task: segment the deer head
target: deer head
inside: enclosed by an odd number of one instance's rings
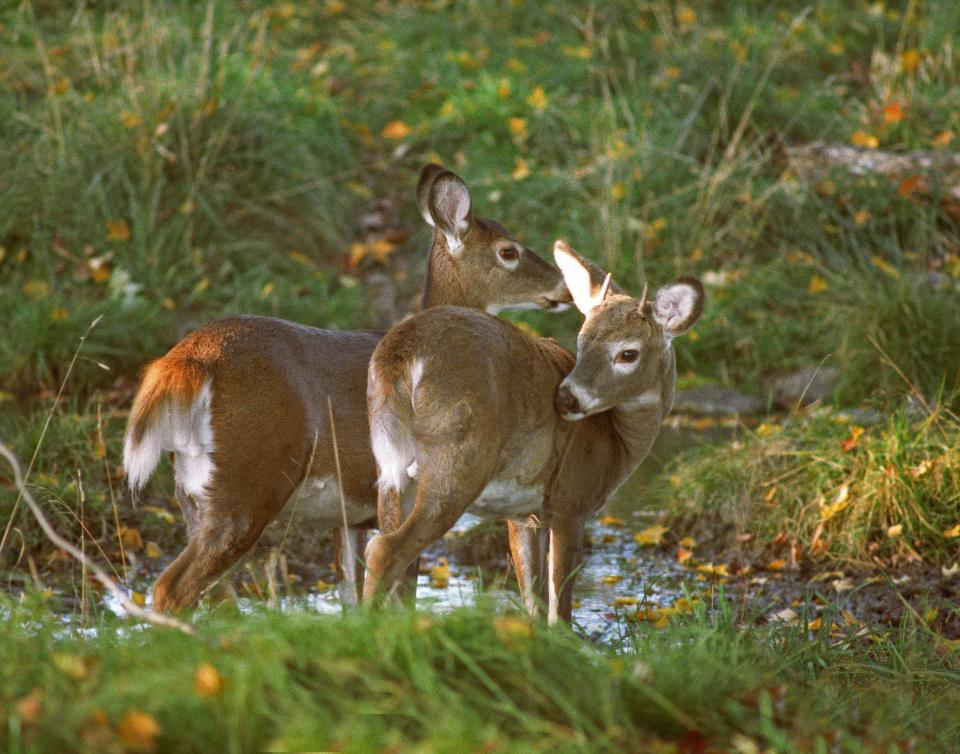
[[[576,253],[563,241],[557,241],[554,250],[555,259],[563,274],[576,306],[586,317],[578,337],[577,361],[573,369],[560,384],[554,404],[563,419],[575,421],[617,406],[627,411],[660,404],[665,358],[670,350],[673,338],[687,331],[703,311],[704,293],[701,283],[693,277],[681,277],[658,290],[652,300],[648,300],[646,286],[640,300],[627,295],[594,264]]]
[[[565,309],[571,300],[560,272],[514,238],[498,222],[473,215],[470,192],[462,178],[432,162],[421,169],[416,195],[418,208],[426,221],[435,230],[428,275],[434,285],[428,285],[423,304],[424,308],[454,301],[496,313],[504,309],[544,309],[554,311]],[[450,301],[445,300],[444,292],[449,292]]]

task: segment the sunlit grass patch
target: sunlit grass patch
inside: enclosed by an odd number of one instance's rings
[[[736,537],[754,535],[756,547],[767,547],[779,536],[793,543],[798,558],[809,561],[836,560],[873,565],[902,564],[916,558],[938,562],[955,552],[960,518],[960,421],[948,410],[936,408],[923,419],[902,411],[876,426],[863,428],[830,411],[817,417],[791,419],[781,424],[763,424],[729,444],[701,447],[681,455],[670,470],[671,485],[663,491],[674,526],[703,533],[697,538],[723,550],[738,547]]]

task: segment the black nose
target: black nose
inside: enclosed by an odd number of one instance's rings
[[[555,408],[559,414],[565,415],[581,413],[578,399],[577,399],[566,385],[560,385],[555,396]]]

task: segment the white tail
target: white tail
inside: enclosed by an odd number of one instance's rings
[[[382,476],[378,504],[382,531],[368,544],[365,601],[393,590],[408,564],[466,511],[511,521],[511,549],[528,609],[536,603],[534,576],[542,570],[543,553],[528,517],[549,528],[546,568],[549,620],[570,619],[573,575],[579,560],[585,523],[647,454],[672,403],[676,377],[672,339],[689,328],[703,309],[703,288],[694,278],[681,278],[657,292],[654,302],[631,298],[610,282],[600,270],[558,240],[554,253],[576,304],[585,315],[576,358],[551,340],[531,337],[510,324],[475,311],[446,306],[424,311],[396,326],[381,340],[371,360],[368,381],[368,404],[374,452]],[[408,484],[416,487],[415,503],[408,514],[401,503]],[[399,472],[409,465],[417,467],[416,482]]]
[[[161,575],[153,592],[156,609],[181,609],[193,603],[207,586],[248,551],[268,524],[291,499],[318,528],[337,528],[372,525],[376,516],[376,467],[370,447],[365,395],[368,360],[383,333],[330,331],[265,317],[234,317],[206,325],[182,339],[168,354],[148,365],[131,411],[124,447],[124,463],[131,489],[136,492],[148,481],[163,451],[173,451],[179,501],[188,524],[189,545]],[[564,308],[571,298],[558,271],[512,237],[498,223],[473,216],[469,190],[457,175],[431,163],[422,169],[417,189],[417,204],[434,231],[423,298],[424,306],[453,303],[486,309],[532,306],[553,310]],[[331,396],[341,460],[342,506],[327,410],[327,396]],[[362,544],[356,532],[339,531],[338,540],[357,553]],[[357,562],[339,564],[348,584],[356,584]]]

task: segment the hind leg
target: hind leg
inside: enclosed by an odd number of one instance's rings
[[[362,594],[363,574],[363,566],[362,557],[366,542],[367,534],[366,530],[353,527],[346,528],[338,527],[334,532],[334,542],[336,554],[336,567],[338,580],[337,589],[341,603],[347,609],[355,609],[359,603]]]

